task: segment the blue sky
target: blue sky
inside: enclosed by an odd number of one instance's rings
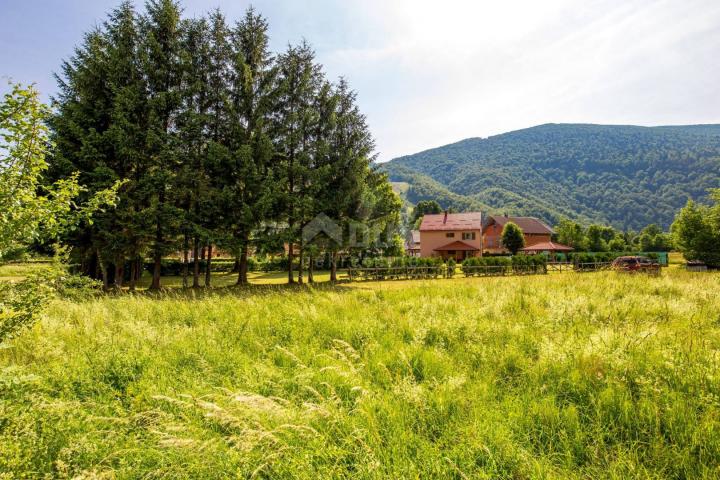
[[[256,0],[252,4],[270,20],[272,46],[276,51],[305,37],[316,49],[318,59],[331,77],[345,76],[359,95],[359,101],[377,141],[381,161],[470,137],[483,137],[548,122],[576,122],[649,125],[707,123],[720,123],[720,0],[450,0],[440,1],[410,0]],[[103,21],[108,11],[120,2],[113,0],[0,0],[0,75],[22,82],[35,82],[46,98],[57,89],[52,75],[89,29]],[[231,21],[240,17],[249,3],[243,0],[183,1],[187,16],[195,16],[219,6]]]

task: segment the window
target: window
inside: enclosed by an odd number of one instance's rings
[[[475,240],[475,232],[463,232],[462,237],[463,240]]]
[[[447,232],[446,235],[447,238],[454,238],[455,235],[454,232]]]

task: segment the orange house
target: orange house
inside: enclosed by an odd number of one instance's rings
[[[458,261],[468,257],[481,256],[483,249],[482,222],[482,216],[480,212],[459,213],[450,213],[446,212],[441,214],[425,214],[420,226],[420,257],[440,257],[444,259],[453,258]]]
[[[551,241],[551,237],[554,232],[551,228],[536,218],[532,217],[515,217],[504,215],[492,215],[486,217],[483,227],[483,239],[484,251],[490,253],[507,253],[507,250],[502,246],[501,237],[503,228],[507,222],[512,222],[519,226],[522,230],[524,235],[526,248],[534,245]]]

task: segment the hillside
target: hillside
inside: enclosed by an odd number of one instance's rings
[[[459,210],[482,209],[493,212],[536,216],[552,223],[563,217],[611,224],[616,227],[638,229],[650,223],[658,223],[667,229],[678,209],[683,206],[689,197],[701,201],[707,198],[707,189],[720,187],[720,125],[650,127],[571,124],[548,124],[486,138],[471,138],[453,144],[398,158],[383,165],[392,180],[410,184],[404,196],[412,202],[430,198],[438,199],[443,206],[451,206]]]

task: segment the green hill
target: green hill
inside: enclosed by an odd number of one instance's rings
[[[393,160],[381,166],[389,172],[391,180],[410,184],[403,196],[411,202],[435,197],[442,205],[462,210],[477,209],[493,212],[537,216],[553,224],[561,217],[605,223],[621,228],[641,228],[650,223],[658,223],[667,229],[678,209],[690,198],[702,201],[707,198],[708,189],[720,187],[720,125],[650,127],[571,124],[548,124],[482,139],[473,138]]]

